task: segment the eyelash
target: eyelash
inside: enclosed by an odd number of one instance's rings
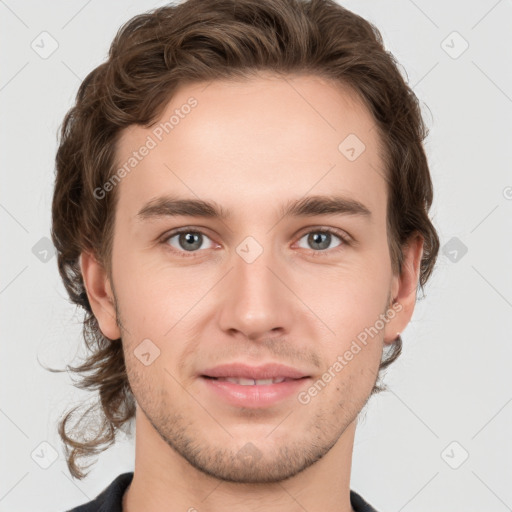
[[[350,246],[352,243],[351,239],[346,235],[339,231],[332,228],[315,228],[305,232],[299,237],[299,241],[306,235],[313,233],[331,234],[340,239],[342,243],[338,246],[332,249],[324,250],[311,250],[313,257],[325,256],[342,249],[346,246]],[[195,257],[200,250],[190,252],[177,250],[168,245],[168,241],[172,238],[182,233],[187,233],[200,234],[209,238],[210,238],[207,234],[200,230],[194,228],[184,227],[172,231],[166,234],[159,242],[167,247],[172,253],[184,258]]]

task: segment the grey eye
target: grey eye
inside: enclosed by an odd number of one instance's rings
[[[206,235],[200,232],[188,230],[189,231],[184,231],[175,233],[168,237],[166,241],[175,249],[179,251],[183,250],[188,252],[192,252],[200,249],[205,239],[209,239]],[[178,246],[171,242],[176,237]]]
[[[338,245],[341,245],[341,239],[339,236],[334,234],[328,231],[316,230],[318,231],[312,231],[304,235],[300,240],[307,238],[307,244],[310,244],[310,247],[305,247],[306,249],[311,248],[316,249],[321,251],[334,247],[330,247],[333,237],[338,239],[340,242]]]

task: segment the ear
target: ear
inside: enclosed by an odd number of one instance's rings
[[[97,261],[93,254],[87,251],[82,251],[80,258],[82,275],[88,298],[95,317],[104,336],[112,340],[120,339],[121,333],[116,321],[116,314],[113,295],[111,285],[106,272],[102,265]]]
[[[420,266],[423,250],[424,239],[419,233],[415,233],[403,248],[404,259],[403,260],[402,271],[400,275],[394,275],[391,288],[392,292],[393,303],[388,306],[388,316],[390,319],[386,325],[385,329],[384,342],[390,345],[397,337],[397,335],[403,331],[411,319],[414,309],[416,301],[416,295],[419,278]]]

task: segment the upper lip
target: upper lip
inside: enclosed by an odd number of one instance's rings
[[[217,366],[213,368],[207,369],[201,372],[201,376],[221,378],[234,378],[265,379],[285,378],[294,379],[298,379],[309,376],[301,371],[292,367],[286,366],[281,364],[271,363],[259,366],[251,366],[241,363],[232,363]]]

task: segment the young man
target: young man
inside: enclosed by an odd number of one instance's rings
[[[69,450],[68,466],[74,477],[84,478],[75,459],[98,452],[98,445],[115,442],[116,431],[135,419],[135,471],[119,475],[96,499],[74,511],[154,512],[164,510],[213,511],[237,510],[358,512],[375,510],[350,487],[352,451],[358,415],[378,386],[379,371],[400,355],[401,333],[413,314],[418,284],[423,287],[432,271],[440,242],[427,214],[434,194],[422,142],[426,134],[417,100],[402,79],[376,28],[332,1],[296,2],[292,0],[189,0],[179,5],[165,7],[132,19],[114,39],[108,60],[84,79],[74,106],[65,118],[58,155],[52,234],[58,253],[59,269],[72,300],[86,309],[84,335],[92,354],[75,372],[89,372],[81,387],[99,390],[102,423],[84,416],[85,428],[69,438],[64,418],[59,431]]]

